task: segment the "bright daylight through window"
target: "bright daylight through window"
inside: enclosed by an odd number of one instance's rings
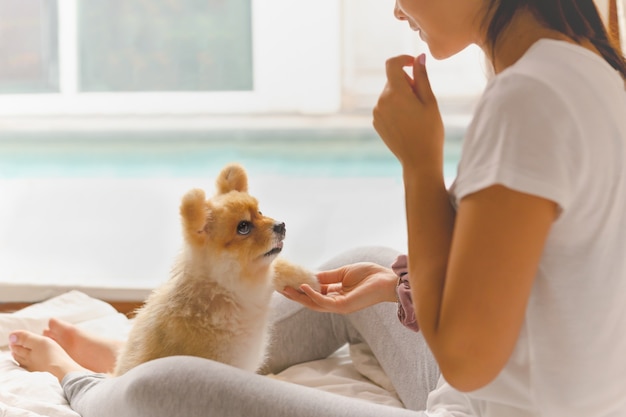
[[[226,162],[238,161],[248,169],[252,193],[260,200],[262,210],[286,222],[288,231],[283,256],[312,268],[342,250],[369,243],[402,249],[406,245],[400,168],[371,126],[371,110],[385,82],[384,61],[392,55],[427,52],[418,36],[393,16],[392,3],[378,0],[320,0],[298,5],[298,18],[293,18],[293,0],[0,0],[0,269],[1,297],[23,298],[19,288],[28,288],[28,298],[39,296],[27,285],[114,289],[152,288],[164,280],[181,243],[178,207],[182,195],[191,188],[202,188],[211,194],[214,178]],[[447,127],[445,173],[447,180],[453,178],[467,116],[486,81],[482,56],[476,48],[471,48],[444,63],[428,58],[432,86],[439,98]]]

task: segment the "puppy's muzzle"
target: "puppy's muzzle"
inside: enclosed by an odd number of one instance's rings
[[[286,233],[286,228],[284,222],[275,222],[271,230],[276,234],[275,239],[275,243],[273,248],[265,254],[266,257],[270,257],[278,254],[282,251],[283,245],[283,241],[285,237]]]
[[[283,240],[286,234],[286,230],[285,223],[283,222],[278,222],[273,225],[273,231],[277,234],[278,234],[280,239]]]

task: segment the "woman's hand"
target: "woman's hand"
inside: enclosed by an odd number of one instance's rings
[[[288,287],[281,293],[287,297],[298,302],[311,309],[322,312],[329,312],[345,314],[360,310],[380,302],[396,300],[396,289],[397,277],[392,270],[373,263],[362,262],[348,265],[332,270],[320,272],[317,276],[321,286],[320,292],[315,291],[309,286],[305,284],[300,287],[300,291]]]
[[[443,161],[443,150],[444,128],[436,99],[432,91],[428,78],[425,65],[425,55],[421,54],[418,58],[404,55],[389,59],[386,64],[387,83],[373,111],[373,123],[374,127],[389,149],[393,152],[405,169],[409,167],[416,168],[425,166],[442,171]],[[413,79],[406,73],[404,67],[412,67]]]

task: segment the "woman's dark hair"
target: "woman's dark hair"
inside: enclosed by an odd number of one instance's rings
[[[593,0],[491,0],[486,14],[492,18],[487,28],[487,40],[490,44],[492,55],[499,36],[508,25],[516,12],[521,9],[527,8],[546,26],[563,34],[578,42],[589,40],[601,54],[608,63],[626,79],[626,59],[617,44],[618,39],[611,40]]]

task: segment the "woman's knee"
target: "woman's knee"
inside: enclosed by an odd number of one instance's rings
[[[224,395],[229,392],[228,385],[236,375],[244,371],[219,363],[201,358],[186,356],[172,356],[151,361],[143,364],[131,370],[119,378],[124,379],[125,390],[125,401],[129,409],[137,410],[137,415],[168,416],[176,415],[197,416],[205,415],[208,409],[215,409],[225,400]]]

